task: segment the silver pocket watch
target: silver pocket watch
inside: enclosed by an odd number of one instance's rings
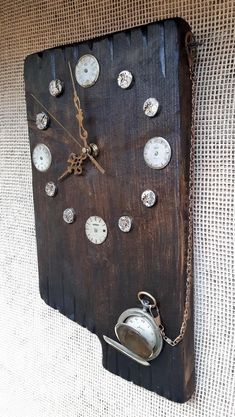
[[[138,293],[138,298],[143,308],[131,308],[124,311],[120,316],[115,327],[115,332],[118,342],[104,335],[103,337],[106,342],[120,352],[142,365],[149,366],[149,362],[157,357],[161,352],[163,344],[163,340],[159,325],[160,323],[158,319],[159,313],[155,318],[151,310],[158,307],[155,298],[147,292],[142,291]]]

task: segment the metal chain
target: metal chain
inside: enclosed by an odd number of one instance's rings
[[[192,83],[192,111],[191,134],[190,161],[190,168],[189,191],[189,227],[188,240],[187,263],[187,267],[186,271],[187,275],[186,282],[185,301],[184,308],[183,319],[180,330],[179,335],[173,340],[166,335],[164,327],[161,322],[160,312],[157,307],[158,316],[156,318],[159,327],[163,338],[165,342],[172,346],[176,346],[180,342],[181,342],[185,334],[187,327],[187,323],[190,316],[190,302],[192,289],[193,279],[193,213],[194,191],[194,165],[195,143],[195,112],[196,90],[195,65],[195,48],[197,44],[192,33],[188,32],[186,36],[186,49],[188,56],[190,76]]]

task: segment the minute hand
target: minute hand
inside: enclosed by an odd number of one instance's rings
[[[43,103],[41,103],[39,99],[31,93],[31,95],[36,102],[48,113],[51,117],[65,132],[73,141],[77,143],[77,145],[81,148],[83,148],[82,144],[74,137],[60,121],[51,113]],[[87,156],[100,172],[103,174],[106,172],[91,154],[87,153]]]
[[[88,133],[84,127],[83,124],[83,111],[81,107],[80,100],[77,93],[76,89],[73,75],[70,63],[69,61],[68,64],[73,88],[74,96],[74,103],[75,107],[77,110],[76,118],[77,118],[79,125],[79,134],[80,138],[83,142],[85,147],[88,148],[89,148],[89,146],[87,142],[88,134]]]

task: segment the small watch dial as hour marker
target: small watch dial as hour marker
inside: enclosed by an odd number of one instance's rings
[[[63,211],[63,219],[66,223],[71,224],[75,221],[76,215],[75,210],[72,208],[68,208]]]
[[[144,206],[149,207],[153,207],[156,202],[156,195],[154,191],[148,189],[144,191],[141,196],[141,200]]]
[[[106,240],[108,231],[107,230],[107,226],[105,222],[101,217],[97,216],[92,216],[87,219],[85,226],[85,232],[87,237],[90,241],[91,242],[95,244],[101,244]]]
[[[118,86],[123,89],[126,89],[130,87],[133,81],[133,76],[131,72],[126,70],[122,71],[121,71],[118,76],[117,79]]]
[[[152,137],[146,144],[144,148],[144,159],[146,163],[150,168],[157,169],[162,169],[168,165],[170,161],[171,157],[171,149],[170,145],[167,141],[167,140],[161,137]]]
[[[121,231],[125,233],[127,233],[131,231],[133,221],[132,217],[124,215],[125,216],[121,216],[118,221],[118,226]]]
[[[62,81],[58,79],[55,79],[51,81],[49,85],[49,91],[50,93],[53,97],[57,97],[61,95],[63,91],[63,83]]]
[[[38,171],[44,172],[48,170],[51,164],[52,160],[51,152],[47,146],[41,143],[40,143],[36,145],[33,151],[32,158],[34,165]]]
[[[57,187],[55,183],[51,181],[47,183],[46,182],[45,190],[46,194],[50,197],[54,197],[56,195],[57,191]]]
[[[100,72],[98,60],[97,61],[96,57],[90,54],[86,54],[81,57],[78,62],[75,69],[75,76],[77,81],[80,86],[84,87],[84,88],[93,86],[96,82],[99,76],[99,70]]]
[[[49,125],[49,117],[46,113],[42,112],[41,112],[36,115],[36,125],[38,129],[43,130],[47,129],[47,128]]]
[[[146,116],[150,117],[154,117],[157,113],[159,109],[159,103],[156,98],[148,98],[145,102],[144,101],[143,110]]]

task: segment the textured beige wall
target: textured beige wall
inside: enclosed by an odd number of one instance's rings
[[[233,310],[234,292],[234,169],[235,142],[234,131],[234,82],[235,68],[234,6],[233,0],[157,1],[132,0],[108,1],[103,0],[69,1],[19,1],[1,0],[0,9],[0,222],[0,417],[73,417],[77,416],[140,417],[147,415],[153,417],[231,417],[235,414],[234,405],[234,314]],[[195,233],[195,340],[197,387],[195,395],[187,404],[177,405],[108,373],[101,367],[101,350],[98,339],[44,304],[39,298],[33,208],[30,160],[24,96],[23,71],[24,57],[28,54],[57,45],[74,42],[101,34],[173,16],[180,16],[189,21],[198,40],[203,42],[198,54],[196,104],[196,152],[194,229]]]

